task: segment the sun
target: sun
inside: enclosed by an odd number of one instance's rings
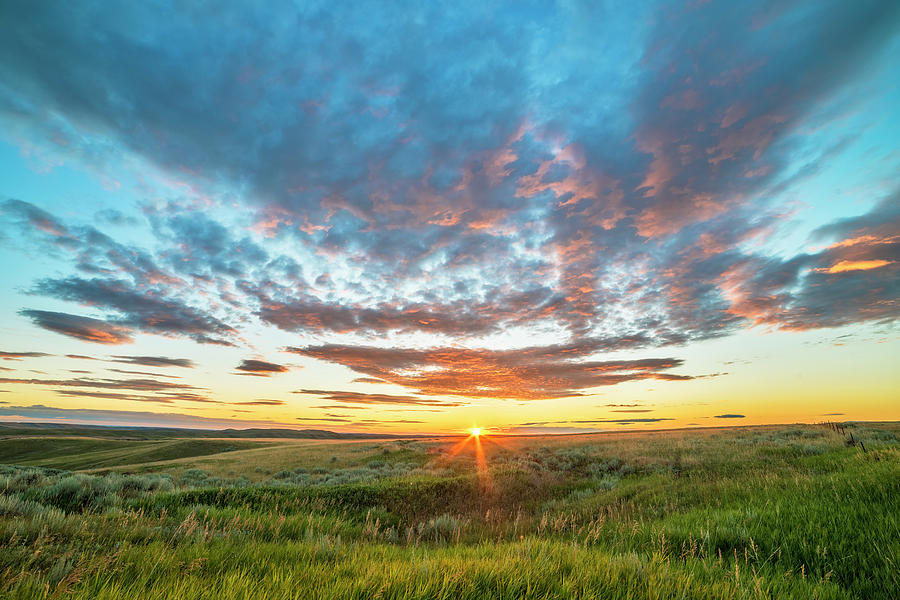
[[[475,427],[477,428],[472,428],[469,430],[471,434],[472,435],[476,437],[481,435],[481,428]]]

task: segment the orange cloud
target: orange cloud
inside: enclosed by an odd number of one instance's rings
[[[501,351],[447,347],[424,349],[384,348],[335,344],[302,348],[288,347],[286,351],[346,366],[359,373],[429,395],[530,400],[567,397],[583,395],[581,390],[639,380],[654,379],[672,381],[691,379],[691,376],[660,372],[682,365],[682,360],[671,358],[610,361],[583,360],[602,348],[595,342],[584,341],[577,344],[527,348]],[[331,401],[414,403],[420,404],[437,402],[409,396],[394,396],[302,389],[300,393],[316,393]]]
[[[19,313],[29,318],[38,326],[51,331],[86,341],[112,345],[124,344],[133,342],[133,338],[128,328],[97,319],[64,313],[34,310],[23,310]]]
[[[818,268],[814,271],[833,274],[842,272],[875,269],[895,263],[893,261],[877,259],[878,260],[860,260],[856,261],[850,260],[842,260],[828,268]]]
[[[890,236],[882,238],[876,235],[865,234],[843,240],[830,245],[828,248],[831,249],[854,246],[862,244],[869,245],[889,244],[896,243],[900,236]]]

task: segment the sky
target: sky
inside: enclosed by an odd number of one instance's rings
[[[0,420],[205,428],[283,427],[397,433],[455,433],[477,426],[493,432],[548,433],[900,418],[900,3],[891,1],[731,2],[492,2],[38,3],[9,0],[0,11]]]

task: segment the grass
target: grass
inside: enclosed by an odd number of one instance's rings
[[[0,594],[8,598],[565,598],[900,598],[900,426],[887,423],[846,428],[867,447],[847,446],[845,434],[822,426],[767,427],[540,438],[497,438],[483,442],[488,468],[479,472],[471,445],[453,457],[449,451],[457,440],[339,441],[245,441],[259,446],[210,453],[173,439],[126,442],[125,446],[96,446],[97,440],[43,437],[44,457],[29,439],[19,452],[30,463],[0,467]],[[71,468],[72,464],[95,465],[97,453],[118,453],[132,474]],[[182,448],[184,455],[164,461],[144,443]],[[150,461],[142,465],[132,460],[143,453]]]
[[[36,466],[51,466],[55,468],[74,470],[96,469],[136,465],[219,454],[238,450],[265,447],[267,443],[235,440],[184,439],[151,441],[138,441],[80,438],[59,439],[35,438],[0,439],[0,462]]]

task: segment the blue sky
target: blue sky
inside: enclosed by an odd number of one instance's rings
[[[899,87],[894,59],[900,50],[900,7],[890,2],[513,3],[420,4],[238,3],[228,6],[115,3],[44,6],[4,3],[0,100],[0,257],[6,278],[0,293],[0,419],[94,421],[177,424],[261,423],[339,429],[449,431],[477,424],[516,432],[820,419],[826,412],[867,419],[899,417],[896,320],[900,310]]]

